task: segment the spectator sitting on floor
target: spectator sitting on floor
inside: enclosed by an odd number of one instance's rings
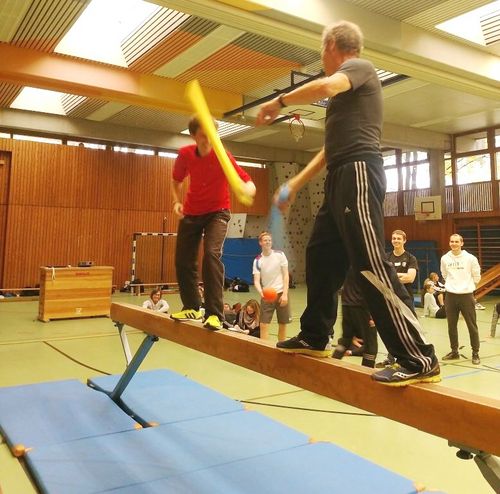
[[[228,325],[232,326],[235,322],[236,316],[236,311],[231,307],[229,303],[224,303],[224,319],[227,324]]]
[[[151,291],[150,296],[142,305],[143,308],[149,309],[157,312],[164,313],[168,313],[169,309],[169,305],[166,301],[161,298],[162,294],[160,289],[155,289]]]
[[[424,317],[431,317],[435,318],[442,319],[446,318],[446,314],[444,306],[439,307],[435,297],[435,284],[431,281],[430,281],[424,285],[424,289],[422,295],[423,304],[424,308]]]
[[[433,283],[434,287],[434,296],[439,306],[444,306],[444,300],[446,289],[443,280],[440,279],[439,275],[435,272],[431,272],[428,279],[425,280],[423,286],[429,281]],[[422,306],[424,301],[422,297]]]
[[[236,316],[236,320],[233,329],[237,330],[258,338],[260,337],[260,305],[256,300],[252,299],[245,303]]]

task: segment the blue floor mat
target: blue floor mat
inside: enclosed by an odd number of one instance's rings
[[[56,494],[100,492],[132,485],[142,485],[158,479],[174,477],[241,460],[265,455],[272,452],[294,448],[308,443],[308,437],[256,412],[239,411],[230,413],[96,438],[85,439],[67,444],[61,444],[37,448],[27,454],[26,459],[32,473],[41,491]]]
[[[136,373],[120,398],[134,413],[145,421],[163,424],[236,411],[244,408],[241,403],[174,372],[163,369]],[[121,376],[107,376],[89,379],[90,385],[95,384],[108,391],[112,391]]]
[[[136,374],[122,397],[128,406],[149,421],[157,421],[161,426],[135,430],[135,423],[104,393],[96,391],[77,381],[60,381],[0,389],[0,427],[11,444],[22,443],[31,448],[25,455],[26,465],[40,492],[48,494],[89,494],[93,493],[166,494],[251,494],[262,492],[266,494],[299,493],[313,494],[322,492],[359,494],[364,493],[405,494],[416,492],[412,482],[402,477],[329,443],[309,444],[308,437],[256,412],[245,411],[239,403],[171,371],[159,370]],[[93,379],[95,383],[109,390],[113,389],[120,376]]]
[[[0,431],[10,446],[21,444],[27,447],[56,444],[94,436],[101,436],[134,429],[137,424],[104,394],[96,392],[77,380],[66,380],[11,387],[0,388]]]
[[[258,493],[273,494],[322,494],[326,492],[330,494],[411,494],[418,492],[411,481],[359,457],[330,443],[315,443],[226,464],[177,476],[173,476],[145,484],[132,485],[112,492],[122,494],[163,494],[167,493],[184,494],[254,494]]]

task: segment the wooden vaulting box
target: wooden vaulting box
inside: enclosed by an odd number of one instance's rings
[[[46,322],[52,319],[99,316],[109,316],[112,290],[113,267],[105,266],[94,266],[92,267],[40,267],[40,276],[39,320]]]

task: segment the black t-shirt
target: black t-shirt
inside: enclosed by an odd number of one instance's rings
[[[386,259],[393,264],[397,273],[407,273],[410,268],[412,268],[418,271],[418,263],[416,257],[409,252],[405,251],[400,256],[396,256],[393,251],[386,254]],[[411,297],[413,297],[412,283],[404,284],[404,285]]]
[[[380,141],[383,118],[383,102],[382,89],[373,64],[367,60],[356,58],[352,58],[344,62],[336,72],[346,74],[352,86],[350,90],[338,94],[329,100],[326,113],[325,136],[325,155],[328,168],[336,167],[349,162],[381,156],[380,149]]]

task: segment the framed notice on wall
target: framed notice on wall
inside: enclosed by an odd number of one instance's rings
[[[415,218],[417,221],[438,220],[442,220],[441,200],[441,196],[429,196],[427,197],[415,197],[414,204]]]

